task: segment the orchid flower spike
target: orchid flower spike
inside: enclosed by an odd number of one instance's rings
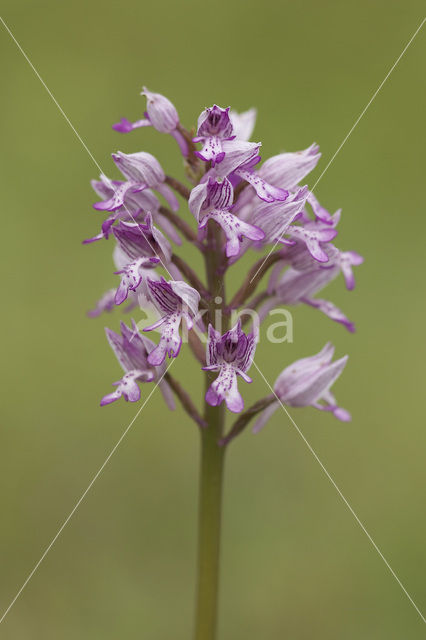
[[[177,109],[167,97],[144,87],[142,93],[147,102],[144,117],[132,123],[124,118],[113,128],[122,133],[149,127],[175,138],[184,157],[183,167],[186,183],[166,172],[156,156],[144,150],[111,154],[122,179],[112,180],[103,175],[91,183],[99,199],[93,208],[106,214],[99,233],[83,242],[87,244],[103,239],[113,240],[116,286],[113,282],[88,314],[93,318],[118,306],[126,312],[142,310],[158,312],[158,320],[143,331],[160,330],[156,345],[137,331],[121,324],[121,335],[107,329],[107,337],[124,370],[124,377],[116,383],[116,390],[101,401],[105,405],[122,396],[131,402],[140,398],[139,382],[165,382],[201,429],[207,424],[181,383],[166,371],[166,358],[177,358],[185,341],[209,380],[204,402],[214,407],[224,403],[231,412],[242,413],[220,441],[225,446],[257,415],[256,432],[281,403],[294,407],[310,406],[333,413],[340,421],[350,420],[349,414],[338,406],[330,388],[346,366],[347,356],[332,362],[334,348],[328,343],[319,354],[300,360],[285,368],[277,379],[273,395],[256,401],[246,411],[238,386],[238,376],[251,383],[248,373],[256,349],[258,327],[276,307],[301,305],[314,309],[354,333],[354,323],[321,291],[341,274],[349,291],[355,287],[353,268],[364,261],[356,251],[342,251],[336,245],[341,209],[331,214],[306,182],[322,156],[316,142],[298,152],[286,151],[261,161],[262,142],[251,140],[258,112],[253,108],[241,113],[215,104],[202,110],[195,127],[187,128],[181,123]],[[247,274],[230,299],[226,296],[225,278],[236,262],[243,260]],[[222,335],[218,312],[227,323],[234,311],[238,317],[251,317],[257,334],[245,332],[241,320]],[[177,251],[183,238],[193,245],[187,256]],[[199,252],[206,271],[200,274],[194,253]],[[192,218],[179,211],[180,200],[185,200]],[[245,261],[256,251],[263,252],[250,266]]]

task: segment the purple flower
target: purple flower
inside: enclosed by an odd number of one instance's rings
[[[117,306],[127,299],[129,290],[136,291],[145,275],[162,260],[168,262],[171,256],[171,249],[170,245],[163,235],[152,223],[152,216],[148,213],[144,224],[121,222],[112,229],[120,253],[117,257],[120,265],[115,274],[121,275],[121,281],[116,293],[115,302]]]
[[[95,308],[87,312],[87,315],[92,318],[97,317],[104,312],[109,312],[113,310],[115,306],[115,300],[116,290],[117,289],[113,288],[104,293],[101,298],[97,302]]]
[[[348,360],[348,355],[332,363],[334,348],[329,342],[318,354],[297,361],[283,370],[274,384],[274,392],[282,403],[294,407],[301,407],[312,406],[320,410],[332,412],[335,417],[342,421],[348,421],[352,418],[349,413],[338,406],[335,398],[330,391],[330,388],[342,372]],[[255,423],[253,430],[256,434],[263,426],[280,405],[278,401],[272,404],[264,410]]]
[[[243,236],[256,241],[262,240],[264,236],[264,232],[257,227],[245,222],[230,211],[233,202],[234,194],[232,186],[229,180],[225,178],[223,181],[219,181],[214,178],[209,177],[208,181],[200,184],[192,190],[189,200],[189,209],[198,221],[199,229],[205,228],[209,220],[212,219],[221,226],[227,239],[226,248],[226,255],[229,257],[238,255]]]
[[[128,191],[125,198],[122,208],[115,210],[115,213],[121,212],[123,219],[126,214],[130,219],[130,214],[136,216],[142,211],[148,211],[152,212],[158,210],[160,205],[159,200],[151,190],[147,189],[137,192]],[[104,200],[108,200],[114,196],[115,190],[125,184],[123,181],[112,181],[101,173],[100,180],[91,180],[92,189]]]
[[[112,128],[121,133],[127,133],[135,129],[143,127],[152,126],[159,132],[171,134],[175,138],[178,143],[184,157],[188,155],[188,146],[183,136],[179,130],[179,117],[176,108],[169,99],[161,94],[150,92],[145,86],[140,94],[145,96],[147,100],[147,109],[145,113],[145,118],[132,122],[123,117],[118,123],[114,124]]]
[[[285,200],[285,197],[275,197],[281,193],[295,193],[301,180],[315,167],[321,155],[318,146],[314,144],[302,151],[291,153],[283,153],[266,160],[257,171],[249,170],[248,176],[244,166],[235,171],[240,177],[248,181],[255,189],[259,197],[268,202],[275,200]],[[312,194],[308,194],[308,201],[312,200],[314,213],[325,222],[330,222],[330,214],[320,206]],[[253,198],[253,193],[246,189],[238,205],[248,204]]]
[[[117,334],[110,329],[106,329],[107,339],[125,373],[121,379],[112,384],[117,387],[115,391],[103,397],[100,404],[103,406],[111,403],[123,396],[126,401],[135,402],[139,400],[141,394],[138,382],[151,382],[160,379],[166,368],[158,368],[151,365],[147,359],[155,346],[149,338],[140,334],[136,325],[133,320],[131,329],[122,321],[120,325],[121,335]],[[159,386],[170,409],[174,409],[174,401],[169,386],[165,380],[161,380]]]
[[[312,297],[338,276],[340,272],[346,273],[347,282],[353,289],[354,279],[351,267],[362,263],[363,258],[355,252],[341,252],[331,243],[321,246],[328,259],[327,264],[321,264],[313,257],[304,244],[297,242],[293,247],[289,247],[282,253],[283,261],[278,263],[272,273],[268,287],[269,298],[259,310],[260,319],[264,319],[270,310],[280,305],[294,305],[303,303],[319,310],[334,321],[342,324],[351,332],[355,331],[354,325],[339,308],[329,301]],[[284,265],[291,265],[283,274],[282,270]]]
[[[176,109],[172,103],[164,96],[161,94],[150,92],[145,86],[140,94],[145,96],[147,100],[147,115],[150,122],[157,131],[164,133],[172,133],[177,127],[179,123],[179,117]]]
[[[290,246],[285,255],[286,260],[298,269],[308,268],[313,264],[310,255],[316,262],[327,263],[326,267],[331,266],[331,258],[340,265],[346,274],[348,288],[354,288],[353,277],[350,266],[363,263],[363,258],[354,252],[340,252],[334,247],[330,247],[329,243],[337,236],[336,228],[341,216],[341,210],[336,211],[327,224],[318,219],[312,222],[303,209],[299,217],[301,224],[292,226],[286,230],[291,239],[281,241]]]
[[[233,173],[238,180],[244,179],[251,184],[260,198],[268,202],[276,200],[285,200],[288,196],[288,191],[270,185],[252,171],[252,167],[260,161],[259,150],[261,144],[245,142],[245,137],[235,140],[232,121],[229,108],[223,109],[216,105],[203,111],[199,118],[197,136],[192,141],[197,142],[203,142],[203,150],[195,152],[197,156],[204,161],[210,161],[213,168],[217,166],[217,176],[224,178]],[[245,134],[251,134],[252,122],[254,126],[255,113],[250,112],[244,124],[246,129]],[[234,118],[241,127],[241,118],[238,122],[238,115],[234,114]]]
[[[260,143],[254,143],[237,140],[228,141],[223,143],[223,149],[225,154],[223,162],[216,169],[216,174],[220,177],[229,176],[236,185],[243,180],[249,183],[254,189],[257,196],[265,202],[284,201],[288,198],[289,192],[285,189],[271,185],[262,178],[258,173],[253,171],[254,166],[261,160],[259,153],[260,147]]]
[[[151,298],[156,308],[162,315],[158,321],[148,327],[144,328],[144,331],[150,331],[161,326],[161,336],[159,344],[150,354],[148,360],[151,365],[159,365],[164,362],[166,354],[170,357],[178,357],[182,342],[179,330],[182,319],[185,319],[189,331],[193,325],[193,318],[197,314],[200,295],[197,291],[182,281],[167,281],[162,278],[156,281],[148,278],[148,285]]]
[[[164,96],[160,94],[151,92],[144,86],[142,93],[147,99],[147,110],[145,114],[146,118],[132,123],[123,117],[119,123],[113,125],[113,129],[122,133],[127,133],[137,128],[148,126],[152,126],[158,131],[164,133],[172,133],[177,127],[179,123],[179,119],[177,111],[173,104]]]
[[[159,262],[159,259],[154,257],[146,258],[142,257],[126,265],[121,269],[115,272],[116,275],[121,275],[121,281],[115,296],[115,304],[120,305],[128,296],[129,290],[135,291],[140,286],[145,271],[154,266]]]
[[[292,226],[287,232],[292,240],[295,239],[299,240],[305,243],[308,250],[312,257],[319,262],[328,262],[328,255],[321,245],[325,243],[329,242],[335,238],[338,232],[335,228],[328,225],[322,225],[312,222],[311,222],[301,226]]]
[[[275,306],[277,302],[280,304],[291,305],[299,303],[304,299],[310,297],[322,289],[338,275],[339,271],[338,266],[323,268],[317,262],[309,268],[301,270],[291,267],[279,276],[279,272],[283,269],[283,263],[277,265],[271,276],[268,289],[268,294],[276,298],[271,298],[267,303]]]
[[[169,187],[164,183],[165,177],[164,171],[156,158],[150,154],[145,152],[139,152],[131,154],[126,154],[119,151],[112,155],[113,160],[123,175],[126,177],[127,181],[114,184],[110,183],[114,194],[108,199],[94,204],[95,209],[100,210],[115,211],[125,205],[126,198],[132,197],[135,194],[150,188],[154,189],[164,196],[171,208],[175,211],[180,207],[176,197]]]
[[[333,216],[329,216],[327,224],[320,220],[312,221],[304,210],[304,206],[309,199],[310,194],[306,186],[295,190],[285,203],[279,202],[268,203],[250,200],[241,203],[238,202],[235,208],[239,211],[242,218],[264,230],[265,234],[264,243],[271,242],[289,245],[295,245],[305,244],[312,256],[319,262],[327,262],[329,257],[322,246],[335,238],[337,234],[336,226],[340,216],[340,211]],[[289,239],[283,238],[284,234],[290,235]],[[297,225],[291,225],[297,221],[301,222]]]
[[[209,388],[206,394],[206,402],[212,406],[219,406],[224,399],[228,410],[237,413],[241,412],[244,406],[243,400],[238,390],[237,375],[241,376],[245,382],[253,382],[246,373],[251,366],[256,346],[256,340],[253,333],[246,335],[241,328],[241,322],[239,321],[234,327],[221,336],[210,324],[208,330],[208,341],[206,353],[207,366],[202,370],[211,371],[218,371],[219,375]]]
[[[142,215],[144,219],[147,212],[154,213],[157,219],[162,223],[164,222],[163,217],[158,212],[160,206],[160,202],[153,192],[149,188],[136,193],[129,190],[125,191],[123,204],[107,217],[102,224],[101,233],[93,237],[83,241],[84,245],[102,239],[107,239],[115,222],[119,220],[136,222]],[[115,196],[116,191],[120,189],[125,183],[121,181],[112,181],[101,173],[100,180],[92,180],[91,185],[95,192],[101,197],[103,201],[111,201]],[[98,202],[97,207],[100,210]]]
[[[234,139],[233,128],[229,113],[230,108],[223,109],[215,105],[213,107],[205,109],[199,116],[198,121],[197,136],[192,140],[196,143],[200,142],[204,145],[201,151],[194,152],[200,159],[207,162],[210,161],[213,167],[223,161],[225,154],[222,143]]]
[[[117,209],[106,218],[102,224],[101,233],[94,237],[84,241],[83,244],[87,244],[103,238],[108,238],[114,223],[119,220],[135,222],[145,218],[148,211],[154,216],[157,223],[175,244],[181,244],[181,240],[173,225],[169,221],[160,211],[160,203],[156,195],[150,189],[146,189],[138,192],[127,191],[125,195],[123,205]],[[114,195],[114,189],[125,183],[118,181],[111,181],[102,174],[99,181],[93,180],[91,183],[94,190],[103,200],[110,200]]]
[[[142,256],[156,256],[160,255],[162,259],[168,262],[171,256],[171,245],[161,232],[154,226],[151,214],[147,213],[144,223],[133,223],[120,221],[119,224],[113,227],[113,233],[118,245],[125,255],[131,260],[135,259]]]

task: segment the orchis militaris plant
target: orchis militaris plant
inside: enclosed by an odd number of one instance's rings
[[[274,384],[274,392],[245,409],[239,377],[247,384],[258,338],[257,328],[248,333],[241,318],[231,324],[231,315],[242,309],[256,311],[261,322],[274,307],[305,304],[354,332],[354,324],[332,302],[315,296],[342,272],[348,290],[354,287],[352,267],[361,264],[363,257],[352,251],[341,251],[334,245],[341,211],[331,215],[303,182],[317,164],[321,155],[315,143],[303,151],[280,153],[259,165],[261,143],[250,141],[257,116],[254,108],[242,114],[214,105],[201,112],[196,131],[189,131],[181,125],[176,108],[166,97],[143,89],[148,104],[143,118],[132,122],[124,118],[112,128],[123,134],[148,126],[174,137],[183,160],[187,184],[167,175],[157,159],[145,150],[128,154],[118,151],[111,156],[122,177],[115,181],[103,176],[91,183],[99,199],[93,208],[107,214],[98,233],[84,243],[112,239],[116,284],[101,297],[89,315],[97,316],[126,302],[126,312],[140,307],[158,312],[158,321],[141,329],[133,320],[131,329],[122,321],[119,335],[106,328],[107,339],[124,373],[113,391],[102,397],[101,406],[120,400],[138,402],[145,383],[158,384],[168,407],[174,409],[174,395],[198,426],[201,436],[201,464],[197,602],[195,640],[214,640],[216,627],[221,504],[224,451],[255,417],[254,432],[258,432],[280,406],[310,407],[329,412],[340,421],[350,421],[350,414],[338,405],[330,389],[347,364],[347,355],[333,361],[334,347],[329,343],[317,354],[286,365]],[[169,360],[178,357],[186,330],[188,337],[187,343],[205,377],[205,400],[203,414],[179,381],[168,372]],[[225,276],[247,251],[263,251],[232,298],[226,300]],[[203,282],[193,266],[175,252],[184,239],[193,244],[204,257],[206,274]],[[239,414],[229,429],[225,431],[225,408],[232,414]],[[161,333],[157,345],[143,333],[156,329]],[[189,212],[181,215],[179,198],[186,201]],[[269,271],[269,278],[262,291],[254,293]]]

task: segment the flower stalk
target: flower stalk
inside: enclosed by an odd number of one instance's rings
[[[196,246],[199,246],[197,235],[187,222],[170,209],[166,207],[160,206],[158,211],[171,222],[182,234],[188,241],[192,243]]]
[[[170,176],[166,175],[165,178],[165,183],[169,185],[170,186],[185,199],[188,200],[190,196],[190,189],[185,185],[178,180]]]
[[[277,251],[264,258],[260,258],[250,269],[241,287],[234,296],[229,305],[230,309],[235,309],[242,305],[254,292],[262,278],[272,265],[282,260],[281,253]]]
[[[204,418],[200,415],[189,394],[178,381],[170,373],[166,371],[164,375],[164,378],[179,400],[186,413],[203,429],[207,427],[207,424]]]
[[[201,440],[199,482],[199,506],[196,605],[194,640],[214,640],[216,636],[218,605],[220,559],[220,548],[224,463],[225,447],[219,446],[224,430],[224,405],[212,406],[205,400],[204,418],[208,428],[201,431]],[[213,316],[217,304],[224,306],[225,286],[223,277],[218,277],[222,255],[221,231],[218,227],[210,223],[207,232],[207,250],[205,255],[206,277],[213,299],[210,304],[209,314]],[[205,371],[206,395],[214,379],[214,373]]]
[[[199,481],[198,551],[197,558],[197,572],[196,605],[194,640],[215,640],[217,627],[220,558],[220,545],[225,447],[220,447],[219,442],[223,434],[224,420],[224,405],[213,407],[206,403],[205,412],[205,420],[208,427],[200,431],[201,439],[201,447]],[[213,376],[207,373],[206,378],[207,386],[211,384]]]

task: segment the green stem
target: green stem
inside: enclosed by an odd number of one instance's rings
[[[220,540],[224,459],[225,447],[218,445],[224,434],[224,405],[213,407],[205,403],[205,420],[207,427],[200,430],[201,440],[198,553],[197,597],[194,640],[215,640],[216,634],[218,602],[220,546]],[[207,230],[206,265],[206,273],[209,292],[211,296],[208,304],[210,321],[214,322],[215,306],[220,305],[223,311],[225,304],[225,295],[223,277],[220,273],[221,263],[223,259],[221,231],[214,222],[210,222]],[[206,372],[206,391],[216,376],[216,373]]]
[[[195,631],[195,640],[214,640],[216,636],[216,627],[218,603],[220,541],[223,475],[225,447],[217,445],[223,433],[224,414],[223,407],[209,407],[205,416],[208,427],[200,430],[201,436],[200,491],[199,500],[199,521],[197,595]]]

